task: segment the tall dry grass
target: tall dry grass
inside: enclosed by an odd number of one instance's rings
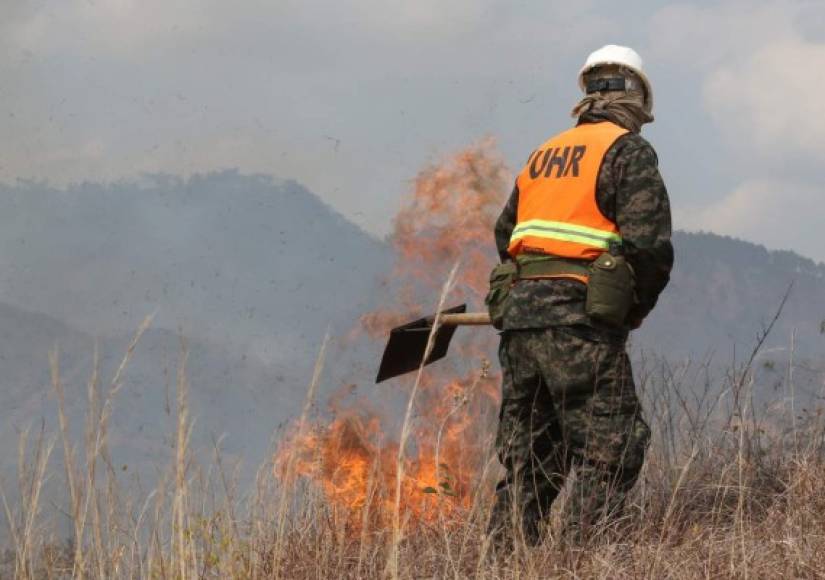
[[[669,362],[645,357],[636,372],[647,416],[655,435],[644,470],[623,520],[599,530],[584,544],[565,543],[559,528],[563,497],[548,525],[545,542],[533,549],[518,542],[512,555],[494,553],[484,535],[489,507],[489,485],[498,472],[492,449],[471,508],[423,523],[409,519],[396,490],[374,490],[359,529],[315,487],[291,476],[275,479],[271,462],[260,466],[253,490],[239,492],[236,472],[226,465],[217,440],[211,462],[197,461],[190,447],[192,424],[189,410],[185,341],[177,378],[175,445],[155,488],[141,495],[121,482],[109,452],[109,422],[129,359],[149,320],[137,332],[117,372],[107,387],[96,370],[88,383],[84,440],[72,441],[57,356],[50,357],[53,388],[60,407],[57,433],[21,434],[15,500],[5,487],[1,489],[10,542],[0,569],[0,577],[35,578],[506,578],[825,578],[825,416],[822,406],[808,405],[802,411],[796,399],[794,346],[774,401],[758,404],[756,371],[769,327],[746,362],[732,366],[726,377],[715,378],[708,364]],[[367,526],[382,494],[395,492],[395,508],[386,529]],[[308,428],[312,400],[323,371],[323,347],[309,389],[299,428]],[[61,482],[65,505],[44,505],[43,492],[46,481]],[[63,462],[49,461],[55,444],[63,448]]]

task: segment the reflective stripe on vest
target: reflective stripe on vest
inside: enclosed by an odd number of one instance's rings
[[[608,250],[610,242],[621,242],[621,236],[614,232],[595,229],[589,227],[557,222],[534,219],[518,224],[513,231],[511,242],[529,236],[576,243]]]
[[[618,227],[600,212],[596,199],[596,191],[598,176],[604,156],[616,140],[628,131],[610,122],[580,125],[550,139],[533,153],[517,179],[519,191],[517,221],[510,240],[509,253],[514,257],[523,252],[540,253],[574,259],[593,260],[609,248],[611,242],[622,242]]]

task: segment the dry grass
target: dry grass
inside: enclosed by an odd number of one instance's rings
[[[186,346],[183,342],[178,379],[176,443],[167,469],[154,490],[139,496],[123,487],[108,452],[109,419],[121,383],[120,376],[149,320],[136,335],[115,377],[104,391],[96,371],[88,383],[88,418],[82,443],[71,441],[57,356],[51,358],[54,390],[60,405],[59,432],[53,436],[41,429],[35,437],[21,435],[15,501],[3,490],[3,507],[11,536],[0,577],[39,578],[481,578],[825,578],[825,417],[820,409],[796,410],[792,357],[778,402],[759,411],[753,397],[756,386],[753,369],[759,350],[724,380],[713,381],[702,365],[647,361],[636,371],[655,439],[627,514],[619,526],[603,529],[585,545],[566,545],[558,534],[558,516],[549,525],[545,542],[535,549],[519,545],[512,555],[497,558],[489,549],[484,533],[489,506],[489,474],[480,477],[478,498],[467,511],[423,523],[410,520],[397,499],[387,527],[352,526],[352,519],[327,502],[320,490],[287,476],[283,485],[273,476],[273,464],[261,465],[253,491],[239,495],[235,478],[222,459],[218,440],[211,466],[198,463],[190,449],[191,422],[187,405]],[[42,490],[49,477],[64,484],[66,505],[44,510]],[[323,347],[300,423],[305,424],[323,365]],[[63,447],[62,473],[51,473],[50,453],[56,444]],[[368,514],[368,502],[362,522],[377,521]]]

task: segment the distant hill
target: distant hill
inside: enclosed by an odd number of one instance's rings
[[[673,239],[676,255],[676,262],[671,283],[662,296],[656,309],[635,338],[637,344],[672,356],[701,355],[713,352],[722,357],[731,357],[736,347],[740,358],[745,355],[777,310],[785,293],[790,288],[789,298],[768,342],[769,346],[790,347],[791,333],[795,333],[795,347],[803,354],[822,356],[825,351],[825,266],[788,251],[770,251],[759,245],[715,234],[677,232]]]
[[[346,382],[368,383],[374,375],[382,344],[347,338],[359,315],[387,302],[391,289],[380,282],[393,263],[389,245],[361,231],[297,183],[225,172],[185,179],[153,175],[136,182],[105,185],[83,184],[62,191],[34,182],[0,188],[0,464],[14,462],[15,432],[44,418],[55,427],[54,397],[50,394],[47,352],[58,344],[73,426],[81,429],[85,393],[96,338],[101,350],[104,379],[109,380],[135,328],[146,314],[157,311],[156,321],[141,342],[128,369],[112,422],[113,443],[124,463],[148,465],[166,458],[179,347],[178,328],[190,339],[189,370],[195,445],[208,448],[212,435],[228,434],[226,449],[255,463],[264,456],[272,431],[299,410],[315,356],[326,328],[342,339],[331,352],[324,387],[331,390]],[[744,357],[792,282],[792,293],[768,346],[787,349],[793,331],[800,355],[821,358],[825,348],[825,267],[790,252],[775,252],[747,242],[705,233],[676,233],[676,269],[656,311],[633,338],[635,347],[672,357],[702,356],[712,352],[718,361]]]
[[[96,338],[101,350],[104,381],[110,380],[132,334],[145,316],[156,311],[155,321],[137,348],[114,410],[112,435],[126,463],[160,458],[165,436],[170,432],[167,396],[174,403],[174,380],[179,352],[178,329],[189,339],[189,370],[195,445],[208,445],[212,436],[226,433],[225,448],[252,461],[261,460],[274,430],[300,408],[318,349],[327,327],[336,335],[348,334],[360,314],[370,308],[378,286],[375,275],[388,269],[389,252],[385,245],[351,224],[299,184],[229,171],[184,179],[152,175],[131,183],[81,184],[62,191],[38,182],[0,186],[0,462],[15,461],[16,430],[36,425],[42,416],[53,430],[56,425],[55,401],[49,385],[48,351],[59,345],[72,425],[82,429],[85,395]]]
[[[296,362],[308,347],[314,351],[328,325],[342,334],[371,303],[375,271],[385,271],[390,257],[383,243],[361,231],[297,183],[227,171],[184,179],[166,176],[147,176],[137,181],[103,185],[87,183],[60,190],[38,183],[22,182],[12,186],[0,184],[0,300],[26,310],[45,313],[90,334],[130,333],[146,315],[157,310],[156,326],[204,337],[267,362]]]
[[[127,350],[131,336],[105,337],[97,340],[50,317],[0,304],[0,360],[4,372],[0,376],[0,471],[16,462],[17,433],[28,428],[38,428],[42,418],[50,431],[57,431],[57,401],[50,379],[48,352],[56,348],[60,356],[60,376],[65,389],[67,414],[74,441],[81,442],[87,414],[87,385],[92,375],[95,343],[99,352],[100,396],[105,397],[117,369]],[[229,457],[242,457],[256,464],[266,458],[273,432],[300,409],[307,379],[294,368],[287,366],[265,366],[259,361],[203,340],[187,339],[186,371],[189,387],[189,411],[195,422],[192,444],[194,448],[209,451],[213,441],[225,436],[222,446]],[[111,423],[111,448],[116,461],[137,473],[150,474],[170,458],[176,409],[176,380],[182,352],[180,337],[172,331],[151,328],[143,335],[123,376],[122,387],[114,401]],[[54,455],[59,458],[62,449],[58,445]]]

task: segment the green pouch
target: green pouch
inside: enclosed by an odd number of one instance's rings
[[[518,278],[518,267],[516,263],[512,261],[507,261],[494,267],[490,275],[489,290],[485,298],[485,303],[489,313],[492,325],[497,329],[501,330],[503,325],[504,312],[511,287],[514,285]]]
[[[634,273],[623,255],[616,255],[606,252],[591,264],[585,305],[586,314],[596,320],[615,327],[623,327],[628,314],[635,301],[634,282]]]

